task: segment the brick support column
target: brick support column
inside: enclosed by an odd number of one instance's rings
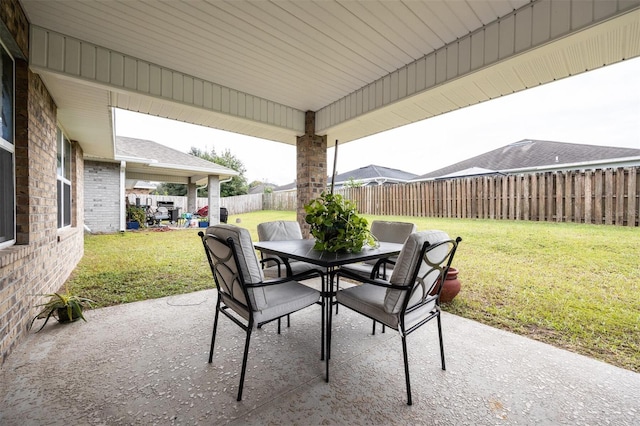
[[[305,124],[305,134],[297,138],[296,144],[297,148],[297,221],[300,223],[304,237],[308,238],[310,234],[308,225],[305,221],[304,205],[313,199],[318,197],[322,191],[326,190],[327,178],[327,166],[326,162],[327,144],[327,136],[323,136],[315,135],[315,112],[307,110]]]
[[[191,182],[187,185],[187,211],[184,213],[194,213],[198,210],[197,207],[197,187],[195,183]]]
[[[215,225],[220,223],[220,183],[219,176],[215,175],[208,175],[208,204],[209,208],[208,219],[210,225]]]

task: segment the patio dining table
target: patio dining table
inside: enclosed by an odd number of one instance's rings
[[[290,259],[302,261],[318,266],[326,272],[327,277],[321,290],[322,300],[322,336],[321,359],[326,360],[326,380],[328,383],[328,363],[330,356],[330,346],[333,297],[335,296],[334,285],[334,272],[343,265],[384,258],[398,255],[402,249],[403,245],[398,243],[380,242],[377,247],[365,247],[359,252],[330,252],[313,249],[315,243],[314,239],[297,239],[298,240],[263,241],[254,243],[254,247],[259,251],[277,256],[283,259],[289,276],[291,269],[288,263]]]

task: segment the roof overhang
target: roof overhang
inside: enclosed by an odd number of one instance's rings
[[[70,138],[79,142],[88,158],[114,158],[114,128],[112,108],[120,108],[291,144],[305,132],[305,111],[316,111],[315,133],[343,143],[628,59],[640,56],[640,0],[613,2],[571,0],[563,2],[514,0],[463,2],[348,2],[334,1],[312,2],[174,2],[162,3],[122,2],[21,0],[31,24],[30,67],[41,76],[58,107],[58,119]]]

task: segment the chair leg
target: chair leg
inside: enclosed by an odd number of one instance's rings
[[[237,401],[241,401],[242,397],[243,387],[245,377],[247,362],[249,348],[251,333],[251,325],[247,330],[246,340],[245,345],[244,354],[241,373],[239,388],[238,392]]]
[[[441,324],[441,317],[439,314],[437,317],[437,322],[439,338],[441,357],[441,364],[442,370],[446,370],[445,361],[444,351],[443,340]]]
[[[279,318],[277,319],[278,327],[277,333],[280,334],[281,334],[281,318]]]
[[[211,345],[210,346],[209,363],[212,363],[212,359],[214,351],[215,339],[216,335],[218,318],[219,318],[220,303],[219,300],[216,305],[213,330],[212,335]]]
[[[339,292],[339,277],[340,276],[336,277],[336,294],[338,290]],[[337,316],[338,313],[339,303],[336,303],[336,307],[335,312]],[[332,302],[332,299],[329,300]]]
[[[287,326],[289,329],[290,325],[290,316],[288,313],[287,318]]]
[[[331,353],[331,340],[332,318],[332,312],[333,306],[332,308],[331,302],[332,298],[329,298],[327,313],[328,317],[327,318],[326,343],[325,366],[326,370],[325,375],[325,380],[327,384],[329,381],[329,364]]]
[[[407,346],[406,341],[406,336],[402,335],[403,356],[404,360],[405,374],[407,393],[407,405],[412,405],[410,378],[408,360]]]
[[[376,329],[376,320],[373,320],[372,335],[375,335]]]

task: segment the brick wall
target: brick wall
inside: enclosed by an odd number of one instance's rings
[[[304,219],[306,215],[304,209],[304,205],[308,203],[313,199],[318,197],[326,188],[327,180],[327,166],[326,162],[327,140],[327,136],[321,136],[315,135],[315,113],[308,111],[305,118],[305,135],[301,136],[297,138],[297,192],[298,196],[297,201],[297,221],[301,224],[302,232],[305,237],[309,235],[309,226]]]
[[[120,231],[120,165],[117,163],[112,163],[92,161],[85,161],[84,187],[85,193],[84,204],[85,224],[89,227],[92,232],[104,232],[111,233]]]
[[[82,151],[78,144],[73,143],[72,164],[72,227],[57,230],[56,163],[56,107],[40,78],[29,71],[25,60],[16,57],[16,116],[15,120],[16,198],[16,245],[0,250],[0,359],[4,362],[12,350],[26,334],[31,317],[37,312],[34,306],[42,301],[38,294],[49,293],[60,289],[83,254],[83,182],[81,178],[83,173]],[[3,0],[0,4],[3,42],[20,46],[26,56],[28,29],[24,15],[17,0]],[[4,41],[7,32],[11,34],[12,40]]]

